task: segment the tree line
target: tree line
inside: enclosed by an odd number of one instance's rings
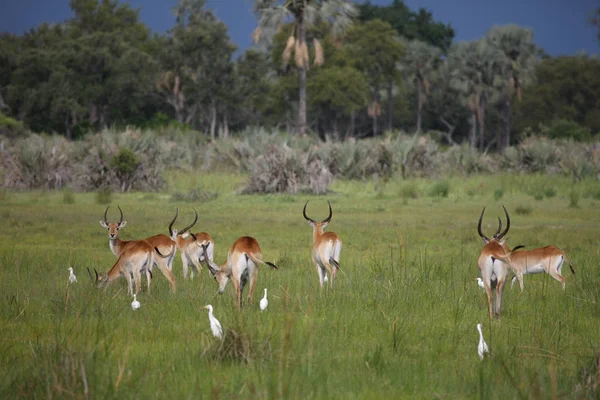
[[[0,113],[24,123],[31,131],[61,134],[72,140],[107,126],[154,128],[172,126],[204,132],[214,139],[255,126],[339,138],[376,136],[387,130],[436,131],[448,145],[467,141],[473,148],[502,150],[523,136],[542,135],[586,140],[600,132],[600,60],[584,55],[550,57],[535,43],[533,31],[516,25],[493,26],[481,40],[456,43],[452,26],[436,20],[427,9],[412,10],[399,0],[385,6],[341,0],[254,0],[258,25],[252,36],[255,44],[235,58],[236,46],[231,42],[227,27],[202,0],[180,0],[174,9],[175,23],[165,34],[154,33],[139,18],[139,11],[115,0],[69,0],[74,17],[60,24],[42,24],[21,35],[0,34]],[[598,11],[590,22],[598,25]]]

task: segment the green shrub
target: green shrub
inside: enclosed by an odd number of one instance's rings
[[[550,187],[545,189],[544,194],[546,198],[551,198],[555,197],[557,193],[555,189],[552,187]]]
[[[572,189],[569,194],[569,207],[572,208],[578,208],[579,206],[579,201],[580,195],[578,191],[574,189]]]
[[[69,187],[68,187],[63,190],[63,203],[66,204],[74,204],[75,202],[75,196],[72,189]]]
[[[192,189],[187,192],[189,193],[184,194],[180,192],[176,192],[172,195],[171,199],[172,201],[191,202],[203,202],[215,199],[219,196],[217,192],[212,192],[206,191],[200,188],[197,189]]]
[[[591,137],[591,132],[588,127],[584,127],[573,121],[561,119],[553,121],[546,131],[548,137],[557,139],[560,138],[565,138],[572,139],[578,141],[588,141]]]
[[[499,188],[494,191],[494,199],[497,201],[503,197],[504,193],[504,189],[503,188]]]
[[[107,204],[111,203],[112,199],[112,191],[109,187],[105,187],[100,189],[96,192],[96,203],[99,204]]]
[[[438,181],[430,188],[429,193],[428,193],[430,197],[433,197],[444,198],[448,196],[450,190],[450,186],[448,182],[446,181]]]
[[[27,130],[25,128],[22,122],[15,119],[7,116],[0,112],[0,135],[2,135],[11,138],[15,138],[27,134]]]
[[[399,194],[401,198],[405,200],[418,198],[418,191],[416,185],[413,183],[406,183],[400,188],[400,192]]]
[[[515,213],[518,215],[527,215],[531,214],[532,210],[532,207],[520,205],[515,208]]]

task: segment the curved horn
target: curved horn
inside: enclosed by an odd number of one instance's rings
[[[96,280],[98,280],[98,277],[99,275],[96,269],[94,267],[94,271],[96,275]]]
[[[488,239],[483,233],[481,229],[482,219],[484,214],[485,208],[486,207],[484,207],[479,218],[478,225],[477,230],[478,228],[478,233],[482,239],[484,239],[486,242],[489,241],[489,237]]]
[[[327,223],[331,220],[332,216],[332,209],[329,201],[328,199],[329,211],[329,216],[321,222],[323,223]]]
[[[502,223],[500,218],[498,216],[498,222],[499,224],[497,230],[494,234],[493,237],[497,239],[498,238],[498,234],[499,234],[502,228]]]
[[[120,212],[120,217],[119,226],[123,221],[123,213],[119,206],[117,206]]]
[[[508,233],[510,226],[510,220],[509,215],[506,209],[503,204],[502,208],[503,207],[506,217],[507,223],[505,230],[496,238],[501,239]]]
[[[169,225],[168,229],[169,231],[170,237],[174,236],[173,235],[173,233],[172,228],[174,223],[177,218],[178,214],[178,208],[176,208],[176,213],[174,218]]]
[[[108,226],[107,214],[109,207],[110,209],[110,204],[106,209],[104,215],[104,221]]]
[[[194,226],[198,219],[198,214],[194,207],[193,209],[195,213],[195,220],[188,226],[182,230],[179,234],[183,234],[189,230]]]
[[[308,217],[306,213],[306,209],[308,202],[308,200],[305,204],[303,211],[303,215],[305,219],[311,222],[315,223],[316,221]]]

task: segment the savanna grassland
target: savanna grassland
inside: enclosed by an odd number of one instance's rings
[[[233,192],[246,180],[242,175],[168,173],[168,189],[158,193],[113,194],[109,199],[90,193],[28,191],[0,193],[0,215],[4,226],[0,233],[0,392],[2,398],[319,398],[595,398],[599,397],[600,318],[599,225],[600,186],[597,181],[530,175],[475,176],[465,179],[391,181],[387,183],[336,180],[327,196],[293,195],[241,195]],[[110,200],[109,220],[118,219],[117,204],[123,209],[128,224],[120,233],[122,239],[136,239],[164,232],[178,206],[180,229],[192,221],[194,206],[201,216],[193,231],[208,231],[216,241],[215,262],[224,262],[227,248],[240,235],[256,236],[266,259],[280,265],[278,271],[260,268],[254,303],[237,312],[231,283],[223,296],[205,269],[198,280],[183,280],[179,253],[173,265],[178,291],[172,294],[165,278],[155,269],[151,292],[138,295],[142,309],[132,312],[124,278],[99,291],[90,282],[85,268],[107,271],[116,260],[109,249],[106,231],[99,224],[107,204],[100,200]],[[566,292],[548,275],[525,275],[525,291],[505,289],[501,319],[488,320],[486,296],[474,281],[478,274],[476,259],[482,244],[475,227],[482,207],[487,206],[483,232],[494,233],[503,203],[512,216],[508,244],[535,247],[555,243],[572,258],[576,276],[565,265]],[[318,220],[327,217],[327,198],[333,205],[333,219],[327,228],[343,237],[341,269],[333,289],[321,289],[310,259],[311,229],[301,215],[305,200],[309,200],[308,215]],[[200,186],[219,195],[203,202],[172,201],[172,192]],[[222,344],[210,334],[207,311],[201,307],[210,303],[229,336]],[[482,363],[477,356],[477,322],[481,322],[491,354]],[[269,306],[264,313],[257,308],[264,287],[269,288]],[[69,286],[67,267],[73,266],[80,282]]]

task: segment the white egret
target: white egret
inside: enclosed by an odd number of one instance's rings
[[[209,310],[209,318],[211,330],[213,334],[213,336],[218,338],[221,339],[223,338],[223,331],[220,322],[214,317],[213,312],[213,308],[210,304],[203,307]]]
[[[267,295],[267,288],[265,288],[264,291],[264,296],[260,301],[259,306],[260,304],[260,308],[263,312],[265,310],[268,304]]]
[[[139,301],[137,301],[136,296],[136,294],[134,294],[134,299],[132,303],[131,304],[133,310],[139,309],[141,305]]]
[[[77,279],[73,271],[73,268],[71,267],[68,268],[69,274],[69,282],[72,283],[76,283],[77,281]]]
[[[484,357],[484,353],[489,353],[488,347],[485,341],[484,340],[482,330],[482,325],[483,324],[479,323],[477,325],[477,329],[479,333],[480,337],[480,338],[478,346],[478,354],[481,361]]]
[[[476,278],[479,288],[480,286],[483,289],[485,289],[484,283],[482,279],[479,277]]]

